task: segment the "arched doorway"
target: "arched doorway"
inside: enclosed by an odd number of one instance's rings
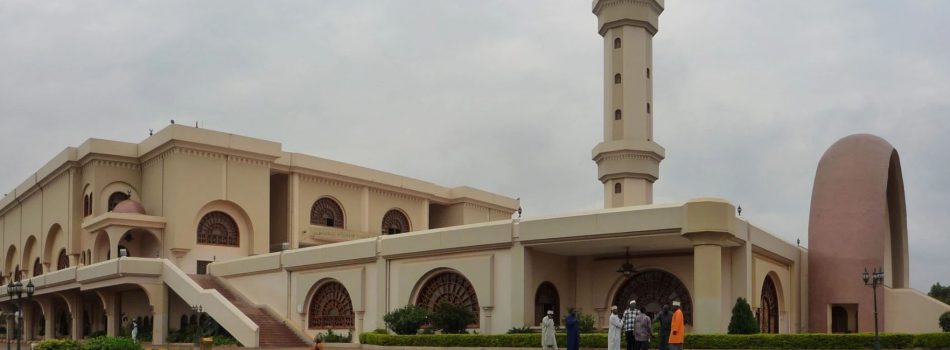
[[[479,327],[480,316],[478,300],[476,293],[471,283],[462,275],[453,271],[444,271],[436,274],[424,282],[424,283],[418,290],[415,304],[432,310],[438,305],[442,303],[448,303],[468,307],[472,312],[474,316],[473,324],[468,327],[475,328]]]
[[[765,333],[779,333],[779,303],[777,290],[771,276],[766,276],[762,288],[758,314],[760,332]]]
[[[142,229],[132,229],[125,232],[119,240],[118,245],[119,249],[125,248],[128,257],[132,257],[155,258],[159,258],[162,246],[160,240],[150,231]]]
[[[308,311],[308,328],[312,330],[345,329],[354,329],[355,324],[354,319],[355,316],[351,300],[345,287],[337,281],[333,281],[322,284],[318,287],[312,295]]]
[[[555,286],[551,283],[546,281],[541,284],[536,291],[535,300],[535,325],[539,325],[548,310],[553,311],[555,324],[559,325],[560,316],[559,301],[559,295]]]
[[[680,301],[685,323],[692,324],[692,304],[690,295],[684,284],[673,274],[660,270],[646,270],[639,272],[623,283],[614,296],[612,304],[618,306],[620,315],[627,309],[630,300],[636,300],[639,306],[644,308],[652,319],[661,310],[663,305],[671,305],[673,301]]]

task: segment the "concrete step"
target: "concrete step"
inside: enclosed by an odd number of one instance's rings
[[[256,324],[259,326],[259,343],[261,348],[285,348],[308,347],[309,345],[299,337],[297,333],[283,323],[283,321],[275,318],[263,309],[249,303],[242,298],[237,297],[234,293],[216,281],[213,277],[206,275],[189,275],[197,284],[203,288],[216,290]]]

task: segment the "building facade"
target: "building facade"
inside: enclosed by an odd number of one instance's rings
[[[326,330],[364,332],[386,327],[383,315],[408,303],[430,307],[445,301],[466,306],[476,315],[470,328],[485,334],[503,333],[513,327],[537,325],[546,309],[560,317],[571,307],[595,316],[598,326],[605,327],[611,305],[625,306],[633,298],[651,314],[675,300],[682,303],[690,333],[725,333],[736,298],[749,299],[764,333],[828,331],[819,324],[853,323],[855,332],[869,329],[854,310],[867,308],[865,299],[847,301],[825,291],[838,285],[808,271],[839,263],[840,257],[822,250],[817,260],[803,247],[784,241],[738,216],[735,206],[719,198],[698,198],[679,203],[652,204],[652,189],[665,153],[652,136],[652,40],[664,2],[648,0],[597,0],[592,5],[604,43],[605,71],[604,140],[591,152],[604,188],[604,210],[520,219],[517,200],[468,187],[451,188],[326,159],[284,151],[279,143],[173,124],[137,144],[95,139],[63,151],[0,201],[0,231],[4,252],[0,274],[4,284],[27,280],[36,286],[36,294],[24,304],[24,334],[27,339],[121,334],[136,320],[158,345],[167,342],[168,335],[195,322],[193,307],[200,307],[246,346],[295,346]],[[896,321],[886,323],[884,330],[927,331],[927,325],[900,328],[901,318],[944,309],[907,289],[906,228],[880,247],[869,247],[890,258],[887,308]],[[15,306],[6,287],[0,287],[0,307],[11,330]],[[844,305],[845,314],[832,321],[830,315]]]

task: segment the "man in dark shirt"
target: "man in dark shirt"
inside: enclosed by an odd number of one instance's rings
[[[656,317],[659,324],[659,350],[667,350],[672,318],[673,316],[669,305],[664,305],[662,311],[658,313]]]

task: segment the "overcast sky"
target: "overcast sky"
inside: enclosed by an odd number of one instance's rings
[[[76,146],[89,137],[138,142],[173,119],[207,128],[281,142],[285,150],[306,153],[452,186],[467,185],[522,199],[526,217],[600,208],[602,193],[590,151],[602,138],[602,44],[588,0],[450,1],[120,1],[2,1],[0,10],[0,192],[8,192],[65,147]],[[655,140],[668,150],[655,191],[656,202],[682,201],[695,197],[718,195],[744,207],[743,217],[789,241],[807,241],[808,212],[814,174],[819,157],[834,141],[852,133],[873,133],[890,141],[900,152],[907,200],[912,286],[927,292],[932,282],[950,283],[950,73],[950,1],[692,1],[668,0],[654,42]]]

